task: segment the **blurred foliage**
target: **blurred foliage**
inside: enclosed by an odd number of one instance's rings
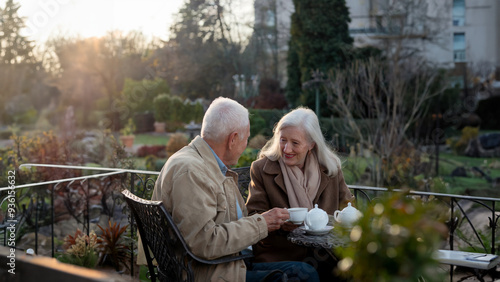
[[[260,135],[256,135],[252,138],[250,140],[248,144],[248,147],[254,149],[260,150],[267,142],[267,138],[262,135],[258,134]]]
[[[170,123],[170,124],[189,123],[190,121],[199,122],[203,119],[204,112],[203,107],[200,102],[192,102],[187,99],[184,103],[179,97],[166,94],[160,94],[153,100],[155,116],[156,121]],[[176,131],[171,128],[166,131]]]
[[[461,131],[461,135],[458,139],[458,137],[453,137],[449,138],[446,140],[446,144],[450,146],[450,147],[456,154],[463,155],[470,141],[478,137],[479,133],[479,127],[475,127],[465,126]]]
[[[480,100],[475,111],[475,112],[481,119],[481,129],[500,130],[500,120],[498,112],[498,105],[500,105],[500,96],[496,95],[486,99]]]
[[[234,167],[245,167],[250,166],[252,162],[256,160],[259,150],[250,148],[246,148],[240,157],[236,166]]]
[[[422,158],[422,155],[427,155],[418,150],[411,144],[407,143],[396,150],[392,158],[382,158],[381,167],[384,178],[384,183],[387,187],[408,188],[412,188],[420,190],[424,190],[423,187],[419,187],[419,183],[415,180],[415,176],[420,175],[427,177],[430,175],[432,166],[428,158]]]
[[[154,111],[154,105],[153,101],[158,95],[162,94],[166,94],[170,93],[170,89],[165,80],[158,78],[151,80],[144,79],[139,81],[128,78],[125,78],[123,89],[121,94],[127,107],[130,109],[131,116],[133,116],[133,113],[152,112]]]
[[[283,92],[280,86],[280,82],[277,80],[267,78],[263,78],[260,82],[259,87],[259,92],[258,96],[248,99],[245,103],[245,105],[253,105],[253,109],[284,109],[288,104],[286,100]]]
[[[134,120],[131,118],[130,117],[124,127],[120,130],[120,134],[123,136],[130,136],[134,135],[136,128],[136,126]]]
[[[265,109],[249,109],[250,117],[250,122],[251,138],[259,134],[260,134],[266,137],[271,137],[273,134],[273,129],[275,125],[281,118],[286,112],[285,110],[281,110],[275,109],[271,110]]]
[[[84,165],[87,163],[94,163],[106,167],[110,167],[131,168],[131,162],[126,153],[109,131],[97,131],[93,134],[91,132],[77,133],[66,136],[59,136],[50,131],[21,136],[13,135],[11,138],[14,144],[10,147],[0,149],[0,170],[5,171],[11,170],[16,171],[16,181],[18,185],[21,184],[29,183],[81,176],[82,172],[79,170],[71,170],[43,167],[39,167],[28,169],[20,169],[19,165],[28,163],[68,165]],[[6,178],[1,178],[0,183],[1,188],[7,186]]]
[[[362,212],[363,216],[352,229],[347,229],[340,226],[333,231],[350,238],[346,246],[334,249],[343,259],[339,262],[338,267],[341,274],[352,279],[352,281],[443,281],[443,277],[436,273],[438,263],[433,257],[434,252],[438,249],[439,243],[448,236],[448,229],[443,222],[447,217],[445,210],[433,201],[427,202],[412,198],[406,193],[392,193],[376,199]]]
[[[127,240],[125,233],[129,225],[121,226],[117,223],[112,224],[111,221],[108,221],[108,226],[104,227],[97,225],[100,230],[101,230],[102,234],[98,235],[97,244],[97,248],[99,251],[99,265],[104,266],[109,265],[113,266],[116,271],[121,271],[123,266],[130,272],[130,258],[132,253],[130,249],[131,240]]]
[[[64,239],[65,243],[63,247],[65,251],[57,256],[57,259],[62,262],[75,265],[92,269],[97,265],[99,259],[99,255],[97,250],[98,246],[97,241],[97,235],[93,231],[88,235],[84,234],[80,229],[77,229],[74,236],[69,235]]]
[[[170,136],[167,146],[166,144],[167,157],[169,157],[176,152],[181,149],[189,143],[188,140],[187,136],[183,133],[175,133]]]
[[[137,149],[136,156],[139,157],[155,156],[158,157],[166,157],[166,146],[164,145],[143,145]]]

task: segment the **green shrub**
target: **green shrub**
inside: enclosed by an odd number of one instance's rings
[[[272,109],[274,110],[256,109],[250,109],[251,134],[251,138],[252,137],[258,134],[261,134],[267,137],[273,136],[273,129],[276,124],[287,111]]]
[[[148,80],[144,79],[139,81],[127,78],[124,83],[122,94],[125,104],[131,111],[129,116],[133,116],[134,113],[141,112],[146,112],[148,111],[152,112],[154,110],[153,101],[155,97],[162,93],[170,93],[170,89],[165,80],[158,78],[154,80]]]
[[[184,106],[183,117],[183,121],[186,123],[193,121],[196,123],[201,123],[203,118],[204,113],[204,109],[202,104],[198,102],[193,103],[188,101]]]
[[[192,120],[196,121],[200,121],[203,117],[203,107],[200,103],[193,104],[189,102],[185,103],[183,101],[180,97],[176,96],[171,96],[167,94],[159,94],[154,100],[154,107],[155,117],[156,121],[163,122],[184,123],[188,123]],[[176,131],[174,130],[166,130],[169,131]]]
[[[166,94],[163,93],[154,98],[153,102],[154,106],[154,110],[155,120],[159,122],[165,122],[169,120],[170,118],[170,113],[169,111],[170,107],[171,99],[170,95]]]
[[[38,114],[37,110],[32,107],[31,108],[21,114],[14,116],[14,122],[21,124],[34,124],[37,120],[37,114]]]
[[[129,118],[127,124],[120,130],[120,134],[123,136],[129,136],[134,134],[136,129],[136,128],[135,124],[132,118]]]
[[[256,115],[251,115],[250,118],[250,135],[251,137],[264,134],[262,133],[266,131],[267,131],[267,124],[265,120],[260,116]]]
[[[168,157],[169,157],[176,152],[188,144],[188,139],[186,135],[182,133],[176,133],[171,135],[168,142],[166,146],[167,156]]]
[[[259,150],[250,148],[246,148],[242,155],[240,157],[236,166],[237,167],[243,167],[250,166],[252,162],[256,160]]]
[[[456,142],[453,142],[453,139],[450,139],[450,144],[449,144],[455,153],[459,154],[463,154],[470,141],[478,137],[479,133],[479,127],[471,127],[467,126],[462,129],[462,133],[460,139],[456,140]]]

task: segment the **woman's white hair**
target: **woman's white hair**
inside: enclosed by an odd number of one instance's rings
[[[201,137],[207,140],[209,140],[215,143],[220,143],[230,134],[236,131],[240,137],[240,140],[244,138],[246,129],[249,124],[249,114],[247,109],[237,102],[229,98],[219,97],[212,102],[206,112],[203,119],[201,131]]]
[[[312,149],[316,152],[318,158],[318,162],[326,168],[329,176],[336,176],[341,166],[341,161],[335,152],[329,148],[325,141],[324,137],[320,128],[319,121],[316,115],[311,109],[300,107],[293,110],[281,118],[273,130],[273,137],[268,141],[259,154],[259,158],[263,158],[265,156],[271,160],[274,161],[278,160],[282,154],[280,147],[280,136],[281,130],[287,127],[295,127],[304,130],[306,136],[309,142],[314,142],[316,146]]]

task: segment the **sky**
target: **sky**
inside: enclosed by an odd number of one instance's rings
[[[168,39],[168,33],[170,25],[173,21],[173,14],[178,12],[184,0],[17,0],[16,3],[21,4],[18,14],[26,19],[26,27],[23,31],[23,35],[27,36],[31,39],[41,43],[52,37],[64,35],[87,37],[100,36],[105,35],[107,31],[114,30],[128,31],[139,30],[149,37],[155,36],[164,40]],[[0,7],[5,7],[6,0],[0,0]]]

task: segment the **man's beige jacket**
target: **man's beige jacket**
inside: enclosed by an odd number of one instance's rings
[[[237,174],[228,170],[227,177],[223,175],[209,146],[199,135],[188,145],[170,157],[164,166],[156,182],[153,193],[152,200],[161,200],[172,216],[192,252],[199,257],[206,259],[213,259],[232,254],[236,255],[242,250],[268,236],[266,220],[259,214],[248,217],[244,201],[237,187]],[[241,261],[209,266],[194,263],[195,281],[245,281],[246,269],[245,262]],[[146,264],[141,244],[139,249],[138,264]],[[244,217],[238,220],[237,213],[236,200],[242,209]]]

